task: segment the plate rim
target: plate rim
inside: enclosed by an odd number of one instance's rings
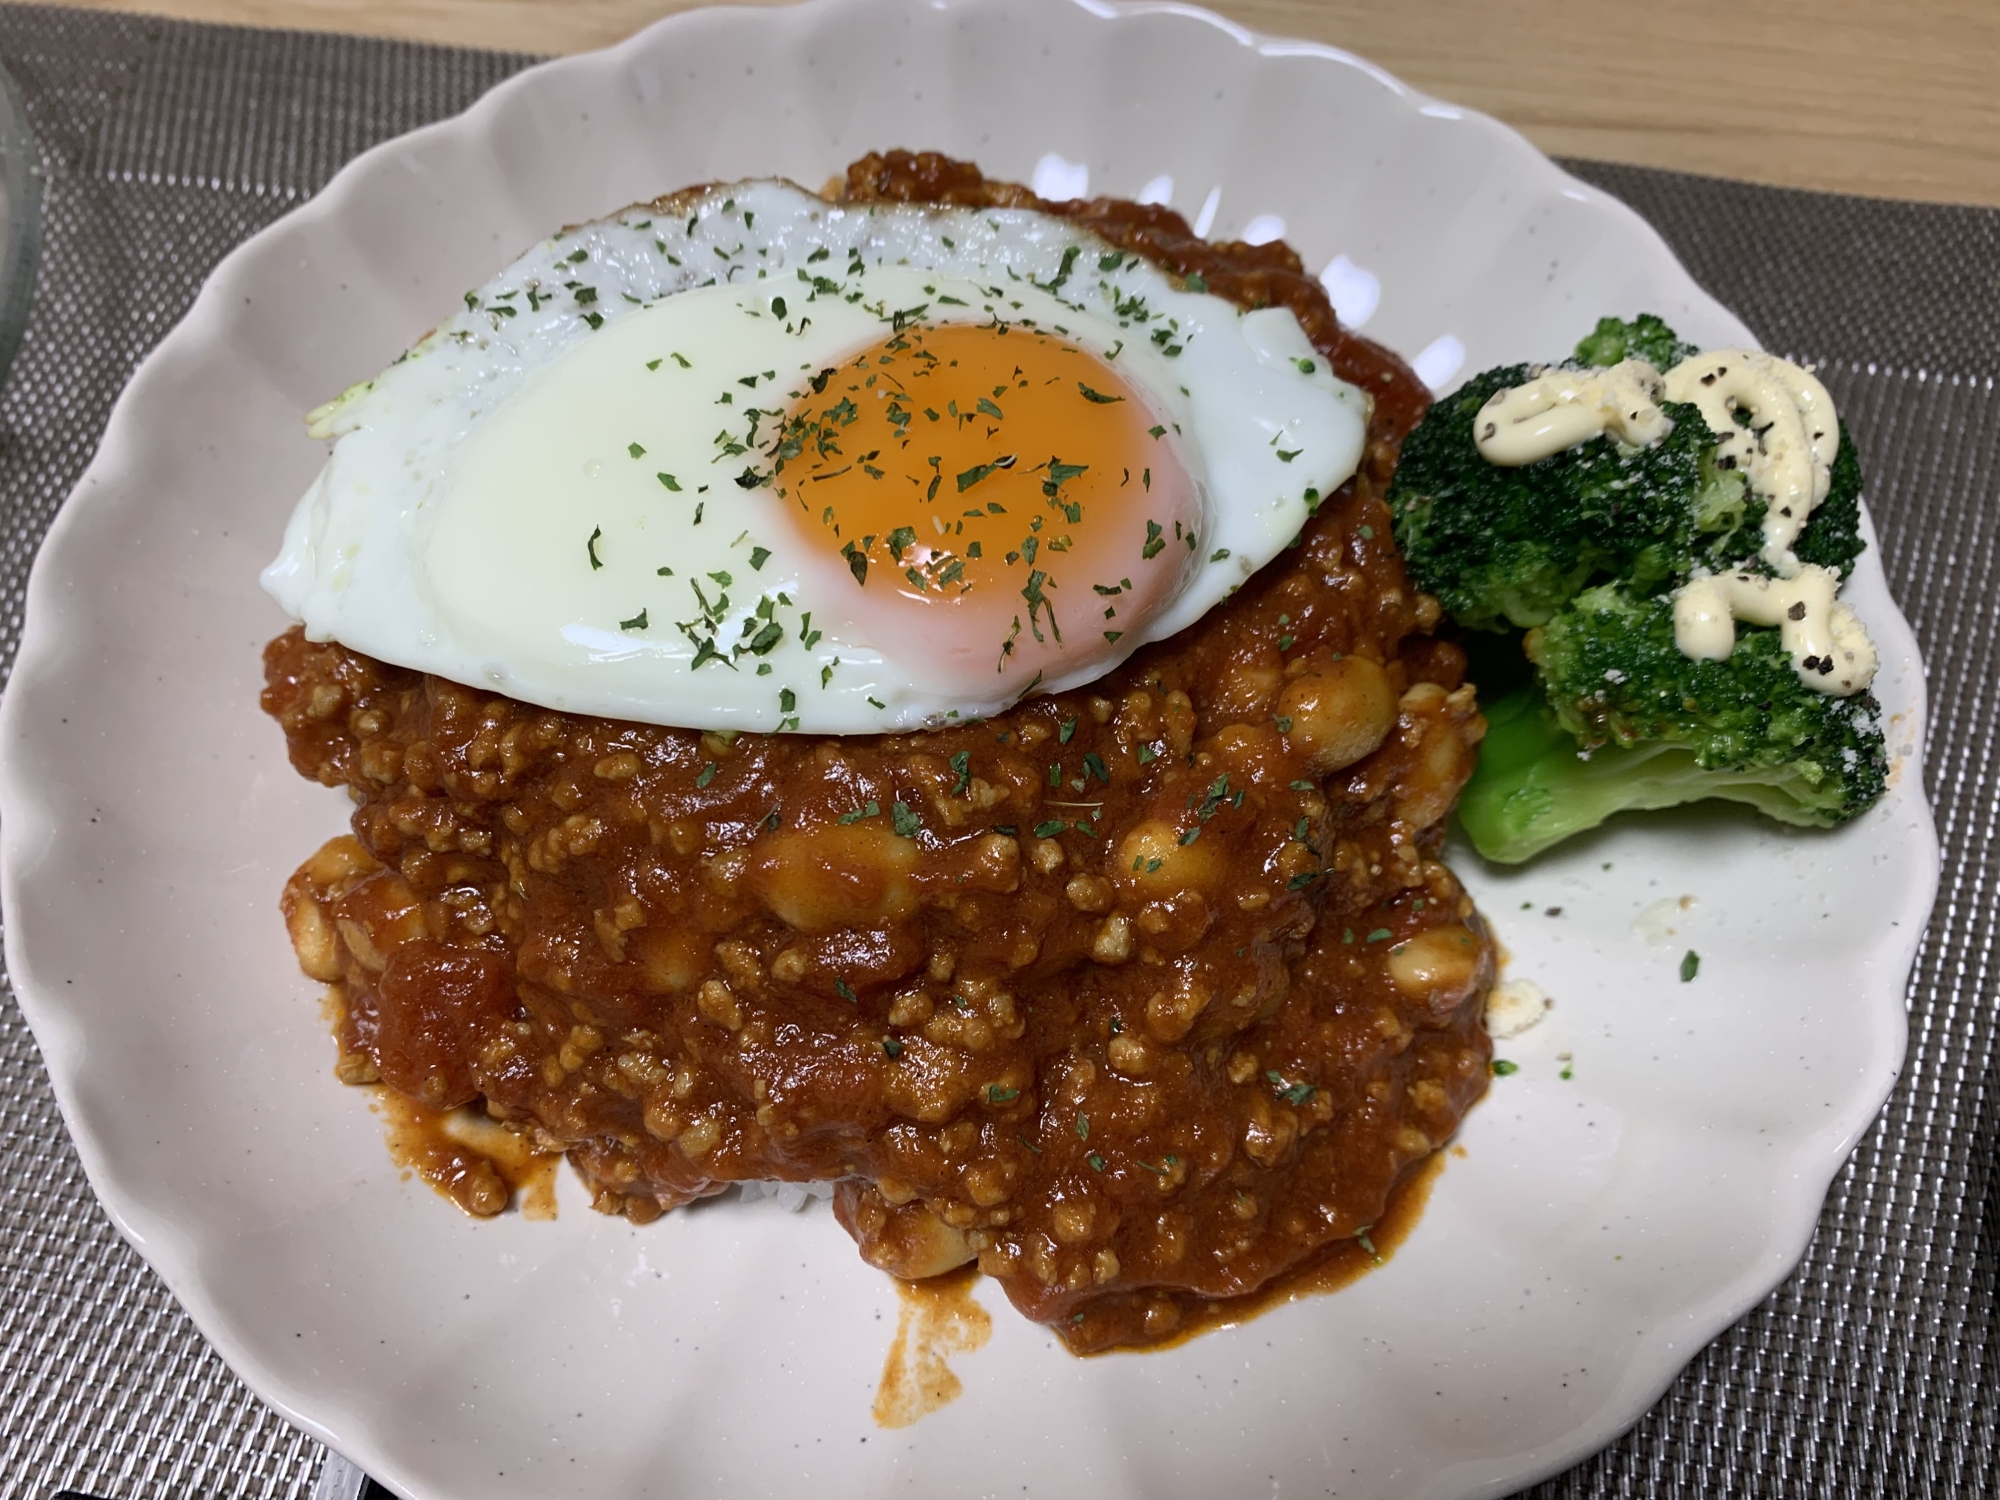
[[[619,70],[631,56],[713,24],[800,30],[841,11],[976,10],[1007,0],[808,0],[795,6],[707,6],[665,16],[609,47],[535,63],[499,82],[465,110],[381,142],[348,161],[310,198],[236,245],[213,268],[186,312],[144,357],[114,404],[96,452],[45,532],[29,572],[20,641],[0,705],[0,900],[8,974],[91,1190],[114,1226],[166,1285],[213,1348],[261,1399],[330,1448],[393,1483],[415,1482],[373,1430],[357,1428],[340,1437],[312,1414],[310,1388],[265,1360],[210,1290],[193,1240],[130,1198],[78,1100],[77,1071],[84,1045],[81,1022],[64,1012],[59,985],[45,984],[16,914],[51,815],[22,764],[29,694],[37,684],[59,679],[68,653],[52,624],[64,609],[58,569],[93,490],[115,490],[136,476],[128,449],[149,392],[183,354],[226,338],[221,315],[232,283],[250,261],[323,222],[337,220],[356,185],[413,144],[474,132],[552,75]],[[1829,1143],[1809,1160],[1792,1157],[1791,1191],[1762,1226],[1762,1253],[1731,1282],[1698,1307],[1681,1309],[1679,1325],[1665,1339],[1643,1338],[1633,1345],[1632,1366],[1594,1418],[1504,1478],[1477,1483],[1467,1493],[1501,1494],[1561,1471],[1611,1443],[1642,1418],[1705,1347],[1760,1303],[1798,1267],[1816,1231],[1828,1190],[1878,1116],[1900,1076],[1908,1045],[1905,1004],[1872,1003],[1871,1075],[1829,1126],[1798,1144],[1798,1153]],[[1353,52],[1325,43],[1264,34],[1180,0],[1027,0],[1028,8],[1079,10],[1109,22],[1163,16],[1205,26],[1263,57],[1310,57],[1357,70],[1414,110],[1495,138],[1522,171],[1615,219],[1704,302],[1741,322],[1693,279],[1656,228],[1620,199],[1568,173],[1514,128],[1482,112],[1437,99]],[[1873,570],[1894,613],[1879,634],[1913,663],[1913,742],[1900,763],[1925,881],[1906,891],[1892,937],[1877,956],[1890,961],[1900,998],[1927,933],[1940,877],[1940,847],[1923,774],[1929,725],[1926,674],[1913,632],[1888,588],[1872,526],[1862,570]]]

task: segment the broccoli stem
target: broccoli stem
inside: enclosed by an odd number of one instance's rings
[[[1475,773],[1461,795],[1457,811],[1463,829],[1480,855],[1499,864],[1518,864],[1569,837],[1597,826],[1617,812],[1675,806],[1706,799],[1743,802],[1782,822],[1813,827],[1826,822],[1786,786],[1801,779],[1789,767],[1705,771],[1687,746],[1657,742],[1626,748],[1605,745],[1584,757],[1534,686],[1517,690],[1484,707],[1488,728]]]

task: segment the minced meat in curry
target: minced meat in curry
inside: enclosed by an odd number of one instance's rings
[[[307,973],[336,986],[343,1078],[381,1082],[435,1109],[471,1103],[568,1155],[604,1210],[641,1220],[744,1180],[836,1181],[836,1211],[871,1264],[914,1278],[976,1260],[1020,1308],[1082,1352],[1170,1339],[1190,1305],[1242,1295],[1377,1222],[1395,1188],[1448,1139],[1486,1085],[1490,1050],[1479,1015],[1495,966],[1490,935],[1438,850],[1482,728],[1458,648],[1430,636],[1438,609],[1405,580],[1380,492],[1427,393],[1395,356],[1340,329],[1322,291],[1285,246],[1209,245],[1168,209],[1104,200],[1051,205],[940,156],[891,153],[851,167],[845,197],[1034,206],[1065,215],[1242,305],[1287,305],[1339,374],[1374,395],[1368,458],[1286,552],[1196,625],[1079,691],[1032,699],[985,723],[893,736],[726,735],[561,714],[385,664],[290,630],[267,648],[264,707],[281,722],[297,769],[354,795],[353,833],[308,860],[285,889],[286,918]]]

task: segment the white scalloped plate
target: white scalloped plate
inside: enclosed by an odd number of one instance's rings
[[[1630,821],[1514,875],[1465,869],[1523,973],[1559,999],[1551,1020],[1505,1050],[1522,1064],[1473,1115],[1407,1247],[1358,1285],[1162,1353],[1075,1361],[997,1298],[993,1342],[956,1362],[965,1396],[911,1429],[877,1430],[868,1415],[897,1302],[826,1214],[724,1202],[638,1229],[589,1213],[571,1183],[558,1223],[471,1222],[392,1170],[362,1095],[336,1086],[313,990],[294,966],[274,906],[284,875],[344,818],[344,800],[295,776],[257,702],[260,645],[284,624],[254,582],[323,451],[302,436],[300,412],[385,363],[475,284],[549,229],[697,180],[776,173],[814,184],[871,147],[936,146],[1055,191],[1159,192],[1220,235],[1284,228],[1315,267],[1331,263],[1340,307],[1433,378],[1566,349],[1601,312],[1653,309],[1707,343],[1747,337],[1629,211],[1561,173],[1517,136],[1322,46],[1258,39],[1194,10],[1033,0],[823,0],[798,9],[701,11],[666,21],[612,50],[534,68],[457,118],[369,151],[307,205],[234,251],[133,381],[34,567],[23,645],[0,718],[0,868],[9,966],[91,1180],[110,1212],[238,1372],[295,1419],[410,1497],[568,1495],[967,1495],[1498,1495],[1583,1456],[1637,1417],[1703,1343],[1767,1293],[1800,1257],[1829,1181],[1886,1096],[1904,1053],[1903,984],[1935,889],[1936,845],[1920,777],[1922,671],[1872,553],[1852,587],[1881,644],[1900,775],[1882,806],[1837,835],[1789,836],[1725,812]],[[1668,947],[1634,935],[1640,910],[1683,893],[1699,898]],[[1677,981],[1683,948],[1702,952],[1699,980]]]

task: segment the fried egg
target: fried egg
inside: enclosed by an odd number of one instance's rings
[[[263,584],[313,638],[559,710],[706,729],[862,733],[916,728],[997,713],[1031,692],[1075,688],[1198,619],[1279,552],[1360,462],[1369,398],[1335,376],[1287,309],[1244,310],[1057,217],[1033,211],[830,203],[782,181],[719,186],[578,228],[535,246],[391,368],[310,415],[309,431],[334,443],[325,466],[296,509]]]

